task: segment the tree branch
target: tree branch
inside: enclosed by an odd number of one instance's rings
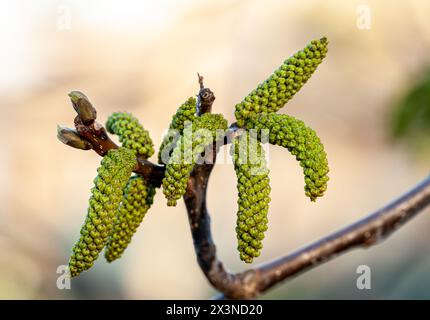
[[[354,248],[361,247],[366,248],[380,243],[411,219],[424,210],[430,203],[430,175],[427,178],[399,198],[373,213],[339,231],[332,234],[285,257],[268,264],[262,266],[258,268],[264,281],[260,281],[260,290],[266,290],[278,282],[330,260],[334,258],[338,255]]]
[[[211,112],[212,106],[215,99],[215,95],[214,94],[209,88],[205,88],[203,82],[204,78],[198,72],[198,80],[200,88],[200,90],[198,94],[198,103],[197,112],[200,116],[202,114]]]
[[[317,241],[289,255],[240,273],[230,273],[218,258],[216,252],[216,247],[212,238],[209,214],[206,203],[207,188],[211,172],[214,166],[218,149],[221,145],[230,143],[232,137],[240,129],[234,122],[227,131],[224,140],[213,144],[211,151],[205,155],[205,162],[196,166],[191,174],[184,197],[198,264],[211,285],[223,294],[220,298],[243,299],[256,297],[276,284],[324,263],[351,249],[359,247],[368,247],[380,242],[403,225],[430,204],[430,176],[400,198],[365,218],[343,229]],[[85,101],[87,97],[81,93],[73,96],[73,105],[78,114],[75,120],[76,132],[63,128],[58,129],[58,139],[67,145],[84,150],[91,148],[101,156],[106,155],[107,151],[118,147],[109,137],[104,128],[95,121],[96,112],[90,103]],[[138,164],[134,171],[147,179],[155,186],[160,186],[164,173],[164,166],[158,165],[144,159],[138,158]],[[200,86],[198,108],[199,115],[210,111],[215,98],[211,90],[203,87],[203,77],[199,76]],[[82,120],[81,115],[85,117],[85,124]]]
[[[234,275],[229,276],[232,280],[232,284],[216,282],[220,291],[225,293],[217,298],[253,298],[281,282],[333,259],[353,248],[362,247],[366,248],[379,243],[419,213],[430,204],[430,176],[398,199],[379,210],[360,220],[293,253],[257,267],[252,272],[248,271]],[[215,251],[213,252],[212,261],[212,268],[205,273],[207,277],[217,280],[216,270],[220,270],[220,263],[216,261]],[[234,287],[233,292],[226,290],[223,286]],[[236,281],[243,282],[243,286],[237,285]],[[209,213],[202,212],[203,217]]]
[[[308,246],[291,254],[255,268],[236,274],[230,273],[217,257],[215,245],[212,238],[210,223],[210,217],[206,203],[206,194],[210,175],[215,163],[218,145],[214,144],[212,153],[207,156],[212,157],[204,164],[195,167],[190,178],[184,199],[186,206],[198,264],[209,282],[218,290],[222,292],[221,298],[242,299],[253,298],[264,292],[278,283],[330,260],[342,253],[357,247],[368,247],[378,243],[384,239],[430,204],[430,175],[420,184],[397,200],[363,219]],[[239,129],[236,124],[232,124],[228,131],[228,137]],[[204,87],[203,79],[199,77],[201,91]],[[224,139],[224,143],[229,143],[228,139]]]

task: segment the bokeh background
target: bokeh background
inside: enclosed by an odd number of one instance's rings
[[[100,159],[95,153],[74,150],[56,140],[56,124],[73,126],[74,113],[66,93],[73,89],[83,90],[98,109],[99,120],[103,122],[112,111],[125,110],[133,112],[150,132],[157,148],[173,113],[180,104],[198,91],[196,72],[200,72],[216,95],[214,110],[222,113],[232,123],[234,106],[286,58],[315,38],[326,36],[331,40],[328,56],[311,80],[282,111],[302,119],[319,133],[328,153],[331,170],[328,193],[316,203],[310,203],[304,195],[301,169],[290,154],[278,147],[271,147],[269,161],[273,188],[269,228],[258,264],[289,252],[360,218],[400,195],[429,173],[430,148],[425,148],[429,135],[421,135],[423,143],[416,143],[418,138],[393,139],[392,117],[404,97],[421,79],[430,62],[430,2],[424,0],[394,1],[317,0],[259,1],[255,0],[177,1],[170,0],[148,1],[39,1],[1,0],[0,5],[0,113],[0,298],[48,299],[103,298],[155,299],[160,298],[209,298],[215,293],[197,267],[183,202],[175,208],[168,208],[161,192],[156,195],[155,203],[122,259],[110,265],[101,258],[92,269],[73,281],[71,290],[57,290],[57,266],[65,264],[86,213],[87,199]],[[383,243],[368,250],[355,250],[276,288],[261,297],[279,299],[350,298],[357,299],[430,298],[430,213],[429,209]],[[240,271],[247,267],[237,258],[235,234],[236,187],[233,168],[230,164],[216,165],[210,183],[209,198],[214,236],[220,257],[231,270]],[[372,272],[372,290],[357,290],[358,265],[368,265]],[[421,121],[422,128],[430,125]]]

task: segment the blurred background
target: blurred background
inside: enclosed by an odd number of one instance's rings
[[[169,209],[160,190],[154,204],[122,259],[110,265],[101,258],[91,270],[74,279],[70,290],[59,290],[56,285],[58,266],[67,264],[69,254],[85,216],[89,193],[100,159],[94,152],[69,148],[56,140],[56,124],[73,126],[74,112],[66,93],[74,89],[85,92],[98,110],[99,121],[104,122],[112,111],[126,110],[135,114],[150,132],[157,148],[175,110],[183,102],[198,91],[197,71],[205,76],[205,84],[216,93],[214,111],[223,113],[230,122],[234,121],[234,105],[286,59],[313,39],[327,36],[330,41],[328,56],[309,82],[282,111],[301,119],[318,132],[327,150],[331,169],[328,193],[314,204],[304,196],[302,172],[293,157],[279,147],[271,147],[269,160],[273,192],[269,217],[270,221],[262,255],[255,263],[261,263],[294,250],[366,215],[409,189],[429,173],[430,147],[430,53],[430,2],[423,0],[395,1],[377,0],[199,1],[195,0],[123,1],[39,1],[1,0],[0,5],[0,102],[0,145],[0,299],[128,298],[133,299],[180,298],[209,298],[215,294],[196,264],[184,204]],[[355,250],[275,288],[261,298],[287,299],[342,298],[365,299],[430,298],[430,213],[428,209],[383,243],[368,250]],[[233,272],[248,268],[237,258],[235,233],[236,190],[234,169],[228,164],[219,164],[213,172],[208,194],[214,235],[220,257]],[[372,272],[371,290],[357,290],[358,265],[368,265]]]

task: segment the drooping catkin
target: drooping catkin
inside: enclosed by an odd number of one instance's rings
[[[121,257],[121,256],[131,241],[132,237],[141,223],[147,212],[152,204],[155,193],[155,188],[146,181],[143,177],[137,175],[130,178],[124,192],[123,200],[118,211],[114,227],[106,247],[105,254],[107,261],[111,262]]]
[[[91,191],[91,195],[86,219],[81,229],[80,238],[74,246],[72,252],[69,262],[69,269],[72,277],[79,275],[83,271],[89,269],[97,258],[99,254],[106,244],[108,238],[111,233],[116,213],[121,202],[123,190],[126,185],[132,171],[136,164],[136,156],[134,151],[126,148],[111,149],[102,160],[101,165],[98,169],[98,174],[94,181],[94,187]]]
[[[132,150],[135,150],[137,155],[144,157],[146,159],[153,155],[154,151],[153,147],[153,143],[150,137],[148,132],[139,122],[132,114],[123,112],[114,112],[108,119],[106,123],[106,127],[109,133],[118,135],[122,146]]]
[[[276,112],[284,106],[301,88],[306,83],[322,61],[326,57],[328,41],[325,37],[318,40],[314,40],[306,47],[287,59],[271,76],[245,97],[243,101],[237,104],[235,114],[238,124],[241,128],[245,123],[246,119],[260,113]]]
[[[262,129],[269,129],[269,143],[285,147],[296,157],[303,169],[305,180],[305,194],[313,201],[322,196],[327,189],[328,175],[329,170],[326,152],[323,145],[313,129],[309,128],[301,121],[291,116],[283,114],[267,113],[263,113],[253,118],[249,118],[246,124],[248,129],[257,129],[259,135],[261,135]]]
[[[269,172],[265,158],[265,154],[260,142],[247,132],[246,132],[233,140],[231,150],[237,179],[238,203],[236,232],[238,243],[238,249],[241,260],[247,263],[252,263],[253,259],[259,256],[263,245],[264,233],[267,229],[268,220],[267,217],[270,199],[270,185]]]
[[[206,147],[220,138],[224,133],[227,128],[227,121],[221,114],[211,114],[207,113],[195,118],[191,125],[190,135],[185,133],[180,138],[175,147],[166,167],[165,176],[162,182],[163,192],[167,200],[168,206],[175,206],[177,202],[185,192],[188,180],[192,170],[197,161],[199,156],[204,152]]]
[[[170,156],[170,154],[179,138],[183,133],[184,127],[184,123],[188,122],[192,122],[196,117],[196,97],[191,97],[180,106],[175,114],[172,118],[172,120],[169,126],[169,130],[165,137],[164,137],[159,150],[158,157],[158,161],[160,164],[167,163]]]

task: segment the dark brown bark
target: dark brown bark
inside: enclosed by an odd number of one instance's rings
[[[215,99],[215,95],[214,94],[209,88],[205,88],[203,82],[204,78],[199,73],[198,75],[198,79],[200,87],[200,90],[198,94],[198,113],[200,114],[209,113],[211,112],[213,103]]]

